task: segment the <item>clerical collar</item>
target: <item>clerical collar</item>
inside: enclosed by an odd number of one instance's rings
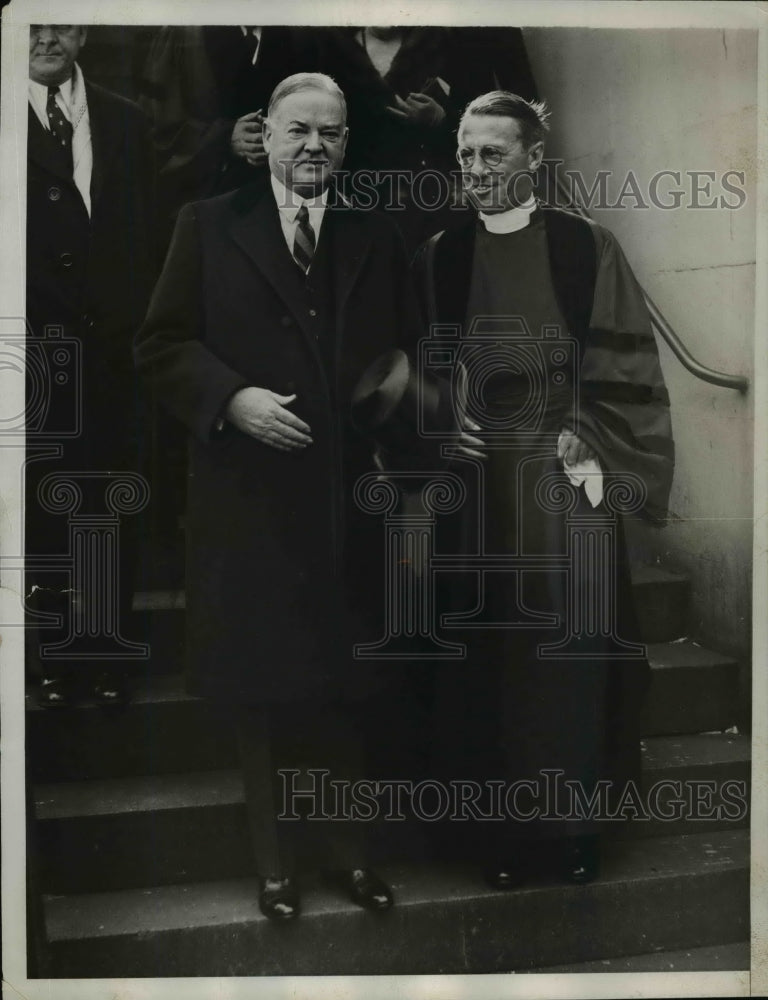
[[[524,204],[509,209],[500,213],[491,214],[479,213],[479,217],[488,232],[499,234],[512,233],[527,227],[530,221],[530,217],[537,207],[536,197],[532,194]]]

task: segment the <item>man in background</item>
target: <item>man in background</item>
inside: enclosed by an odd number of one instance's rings
[[[103,491],[111,475],[140,470],[141,419],[130,344],[144,314],[155,275],[156,256],[151,227],[154,211],[152,152],[144,116],[134,104],[86,80],[76,60],[86,40],[86,27],[47,23],[30,27],[27,201],[27,316],[30,332],[29,357],[35,340],[45,344],[49,331],[80,342],[80,372],[69,372],[68,388],[55,387],[57,399],[64,395],[67,409],[80,408],[81,428],[78,437],[58,439],[58,457],[37,457],[32,449],[27,456],[25,549],[29,557],[56,555],[66,550],[68,542],[66,519],[44,510],[36,488],[48,473],[85,473],[80,513],[104,514]],[[33,608],[62,614],[67,629],[75,601],[103,599],[103,595],[75,594],[59,572],[29,570],[26,590]],[[66,706],[73,696],[74,661],[59,661],[55,669],[43,656],[40,700],[45,707]],[[119,560],[119,606],[122,629],[128,626],[136,561],[131,518],[123,518]],[[119,662],[94,663],[93,694],[104,704],[120,703],[127,693]],[[61,638],[57,629],[31,631],[33,660],[39,657],[41,644]]]

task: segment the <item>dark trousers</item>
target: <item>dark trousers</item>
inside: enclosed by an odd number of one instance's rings
[[[328,781],[355,782],[363,775],[363,743],[359,726],[364,710],[358,705],[294,703],[286,705],[237,706],[236,721],[249,827],[257,869],[261,876],[284,877],[293,874],[303,858],[297,848],[304,839],[311,845],[309,852],[325,869],[352,869],[366,867],[365,833],[360,822],[346,819],[343,800]]]

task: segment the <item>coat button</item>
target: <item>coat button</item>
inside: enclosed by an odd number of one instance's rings
[[[314,308],[310,308],[309,310],[309,314],[312,318],[317,316],[317,312]]]
[[[285,384],[285,392],[284,394],[288,395],[293,394],[295,390],[296,384],[294,380],[288,380]]]
[[[55,202],[61,199],[61,189],[56,186],[51,186],[48,190],[48,196],[49,200]]]
[[[68,252],[64,252],[59,255],[59,261],[62,267],[68,268],[72,266],[73,262],[73,257],[72,253]]]
[[[291,325],[291,319],[289,315],[285,315],[281,317],[280,323],[283,327],[287,327]]]

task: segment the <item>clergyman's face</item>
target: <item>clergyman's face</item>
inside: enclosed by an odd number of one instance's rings
[[[330,93],[312,89],[289,94],[280,101],[264,124],[263,139],[271,172],[288,188],[295,191],[303,197],[313,197],[327,187],[332,175],[342,164],[348,135],[343,109],[337,97]]]
[[[48,86],[57,86],[69,79],[79,52],[85,41],[87,29],[78,25],[46,25],[30,25],[30,46],[29,75],[33,81]]]
[[[520,124],[516,119],[508,117],[469,114],[459,129],[457,156],[461,165],[464,187],[476,208],[486,214],[497,214],[524,203],[531,195],[533,188],[531,173],[541,164],[544,143],[538,142],[527,148],[522,140]]]

